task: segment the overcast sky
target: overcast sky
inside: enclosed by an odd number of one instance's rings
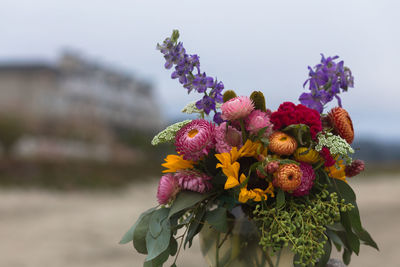
[[[181,38],[188,53],[200,55],[202,70],[224,82],[226,89],[233,89],[242,95],[249,95],[252,90],[262,90],[267,98],[267,106],[275,110],[283,100],[297,102],[298,97],[304,90],[302,86],[307,77],[307,66],[319,63],[321,52],[328,56],[339,55],[352,70],[355,77],[355,86],[342,96],[343,106],[350,112],[357,132],[364,136],[369,135],[400,140],[400,89],[399,81],[400,61],[400,1],[369,0],[301,1],[235,1],[231,0],[197,1],[132,1],[102,1],[96,0],[74,1],[37,0],[33,1],[1,0],[0,19],[0,60],[20,59],[41,59],[54,62],[62,49],[71,48],[81,52],[89,57],[133,73],[137,76],[152,81],[156,88],[157,98],[167,120],[178,116],[181,109],[187,102],[200,98],[198,94],[188,95],[176,80],[170,80],[170,71],[163,69],[164,62],[161,54],[155,50],[156,43],[170,35],[172,29],[180,29]]]

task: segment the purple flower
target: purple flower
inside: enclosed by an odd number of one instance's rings
[[[203,93],[204,92],[214,84],[213,78],[211,77],[206,76],[206,73],[202,73],[204,74],[197,74],[195,77],[195,78],[192,83],[194,87],[199,93]]]
[[[322,113],[325,105],[336,98],[340,107],[341,107],[341,100],[338,95],[342,91],[347,91],[349,87],[354,87],[354,78],[349,68],[345,67],[343,60],[336,64],[335,60],[339,58],[338,56],[325,58],[322,53],[321,63],[315,66],[314,69],[308,66],[309,72],[309,78],[305,81],[304,86],[308,83],[310,92],[302,94],[299,99],[302,104],[310,108],[312,108]]]
[[[196,102],[197,108],[204,111],[205,114],[209,115],[212,109],[215,113],[214,118],[214,122],[221,123],[222,121],[220,114],[216,112],[216,103],[223,103],[223,98],[222,91],[224,87],[223,83],[218,81],[211,77],[208,77],[205,72],[201,73],[199,57],[196,55],[188,55],[182,43],[177,41],[179,37],[179,32],[175,30],[170,38],[166,38],[161,45],[157,44],[157,49],[163,54],[166,61],[165,68],[169,69],[175,66],[175,68],[171,76],[172,79],[178,79],[181,84],[187,89],[189,94],[193,90],[194,90],[200,93],[205,93],[202,99]],[[193,73],[196,69],[197,73]],[[211,89],[208,93],[208,89]]]
[[[196,102],[196,107],[201,110],[205,110],[204,111],[207,115],[209,114],[211,110],[215,110],[215,106],[216,106],[215,100],[211,97],[206,95],[204,95],[202,99]]]

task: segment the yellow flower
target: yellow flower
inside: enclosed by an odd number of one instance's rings
[[[239,196],[239,202],[244,203],[246,203],[250,198],[254,201],[258,202],[262,200],[267,200],[268,196],[267,193],[271,195],[271,197],[274,197],[274,188],[271,182],[270,182],[268,187],[264,190],[260,189],[261,188],[256,188],[248,190],[246,184],[243,188],[242,186]]]
[[[345,165],[343,164],[343,160],[339,160],[341,161],[337,161],[336,164],[330,167],[325,167],[325,170],[331,178],[333,178],[341,180],[347,183],[346,177],[345,174]]]
[[[239,174],[240,164],[237,160],[242,157],[257,157],[258,153],[266,154],[266,149],[258,142],[254,143],[250,140],[247,140],[244,146],[238,150],[237,147],[233,147],[229,153],[225,153],[215,154],[216,158],[221,162],[216,165],[217,168],[221,168],[223,172],[227,178],[224,188],[225,190],[233,188],[237,186],[242,185],[239,196],[239,201],[244,203],[251,199],[255,201],[260,201],[263,199],[267,199],[267,192],[273,196],[273,187],[271,182],[267,189],[263,190],[259,188],[256,188],[248,190],[246,182],[247,178],[245,174]]]
[[[194,161],[184,160],[182,156],[176,155],[168,155],[164,160],[167,162],[162,164],[163,167],[167,168],[166,170],[162,171],[163,173],[174,172],[175,172],[182,169],[192,169],[194,166],[193,167]]]
[[[301,147],[297,149],[294,154],[294,158],[298,161],[304,162],[307,163],[312,164],[316,163],[321,160],[321,158],[319,154],[316,150],[312,149],[309,149],[305,147]],[[309,151],[306,153],[304,152]],[[304,153],[306,154],[301,154]]]

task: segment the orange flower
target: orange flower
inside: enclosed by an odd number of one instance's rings
[[[297,148],[297,144],[296,140],[292,137],[282,132],[275,132],[270,136],[269,141],[270,141],[269,148],[272,152],[277,154],[280,155],[290,155],[294,153]]]
[[[302,172],[299,166],[295,164],[285,164],[280,166],[277,172],[275,172],[274,177],[274,185],[279,187],[284,191],[292,191],[299,187],[301,183]]]
[[[325,170],[328,174],[329,177],[341,180],[347,183],[345,171],[345,167],[346,167],[343,162],[343,160],[340,160],[336,162],[336,164],[330,167],[326,167]]]
[[[347,143],[351,144],[353,142],[354,138],[354,130],[351,118],[346,110],[340,107],[335,107],[330,111],[328,115],[331,123],[335,130],[339,135],[341,137],[347,141]]]

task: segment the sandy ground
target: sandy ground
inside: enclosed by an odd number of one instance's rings
[[[130,185],[124,190],[116,192],[83,192],[65,193],[36,190],[0,190],[0,267],[34,267],[95,266],[99,267],[108,266],[142,266],[143,256],[136,253],[130,244],[124,245],[117,244],[120,238],[136,219],[142,211],[156,204],[155,197],[156,186],[154,183]],[[353,257],[350,266],[370,267],[374,266],[387,267],[400,266],[398,261],[400,250],[400,232],[399,228],[400,216],[400,200],[399,196],[400,184],[398,177],[388,177],[384,175],[363,181],[358,178],[351,183],[357,194],[359,206],[364,225],[374,237],[382,251],[378,252],[368,247],[362,246],[360,257]],[[182,252],[177,266],[206,266],[199,251],[197,241],[192,248]]]

